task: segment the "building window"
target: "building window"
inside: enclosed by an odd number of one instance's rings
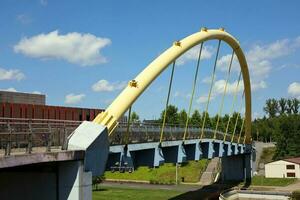
[[[286,165],[286,169],[295,169],[295,165]]]
[[[295,173],[287,173],[287,177],[295,177]]]

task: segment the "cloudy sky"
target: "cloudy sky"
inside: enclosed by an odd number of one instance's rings
[[[29,0],[25,1],[3,0],[0,4],[0,90],[40,93],[47,95],[47,104],[54,105],[106,108],[127,84],[133,78],[156,57],[176,41],[200,30],[201,27],[216,28],[223,27],[238,39],[246,55],[251,76],[253,111],[253,117],[264,116],[262,108],[267,98],[293,97],[300,98],[300,24],[299,1],[223,1],[177,1],[173,0],[165,1],[74,1]],[[181,109],[187,109],[191,94],[193,78],[200,46],[196,46],[177,60],[170,103],[175,104]],[[142,118],[157,118],[165,103],[170,69],[167,69],[146,91],[133,106]],[[218,41],[210,41],[204,44],[193,108],[203,111],[206,106],[211,77]],[[209,111],[214,114],[219,111],[232,50],[222,42],[220,51]],[[238,63],[234,60],[231,74],[229,78],[223,113],[229,113],[240,69]],[[243,110],[241,99],[243,87],[240,85],[235,110]]]

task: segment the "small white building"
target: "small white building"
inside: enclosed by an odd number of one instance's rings
[[[268,178],[300,178],[300,157],[294,157],[296,158],[292,158],[275,161],[267,164],[265,164],[265,177]]]

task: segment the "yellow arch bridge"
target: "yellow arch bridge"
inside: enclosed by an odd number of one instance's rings
[[[181,40],[174,42],[172,46],[165,51],[148,65],[142,72],[133,79],[129,81],[127,86],[105,111],[101,113],[91,122],[85,121],[80,124],[73,122],[66,122],[48,121],[44,123],[36,121],[25,122],[9,119],[0,119],[1,131],[5,129],[3,135],[8,138],[5,150],[1,147],[0,151],[3,155],[0,160],[1,168],[15,167],[21,165],[29,165],[51,162],[45,166],[48,170],[52,166],[58,180],[53,180],[53,174],[43,178],[44,175],[36,175],[37,179],[31,180],[30,184],[35,190],[31,193],[43,199],[91,199],[91,188],[83,184],[91,183],[91,177],[103,174],[104,170],[114,167],[121,169],[129,168],[133,170],[139,166],[157,167],[166,162],[178,163],[205,158],[219,157],[222,161],[222,173],[221,177],[225,180],[242,180],[251,178],[253,169],[252,160],[255,156],[252,145],[251,132],[251,88],[248,68],[245,56],[237,40],[223,29],[212,29],[202,28],[201,30]],[[193,47],[198,48],[198,57],[191,92],[186,122],[183,126],[175,126],[167,123],[168,109],[176,62],[182,55]],[[161,124],[153,124],[145,123],[131,124],[130,120],[126,123],[118,123],[128,110],[128,120],[131,115],[131,107],[138,98],[161,73],[168,67],[172,68],[168,86],[167,98]],[[217,40],[218,44],[211,74],[209,91],[203,112],[201,123],[195,126],[191,126],[190,117],[198,78],[198,74],[205,42],[211,40]],[[213,88],[216,81],[216,72],[221,42],[228,44],[232,51],[228,65],[225,82],[217,115],[215,127],[207,127],[209,108],[213,93]],[[220,128],[221,119],[224,109],[224,99],[227,92],[234,59],[239,62],[239,76],[235,82],[234,91],[227,122],[224,129]],[[12,136],[23,135],[27,139],[26,156],[21,156],[19,151],[14,153]],[[57,192],[50,193],[56,197],[43,193],[43,186],[42,181],[52,186],[56,184]],[[13,194],[15,187],[7,186],[7,190],[1,192],[4,196]],[[236,105],[241,87],[243,91],[241,96],[242,100],[240,105]],[[53,132],[58,131],[64,135],[58,135],[57,140],[53,141]],[[40,138],[41,142],[36,147],[32,142],[34,138]],[[235,118],[233,112],[237,106],[239,111]],[[34,153],[44,148],[46,153]],[[55,161],[60,161],[53,167],[50,163]],[[228,124],[233,124],[234,128],[230,129]],[[2,180],[9,180],[2,174]],[[29,177],[25,172],[24,177]],[[15,177],[9,177],[10,181]]]

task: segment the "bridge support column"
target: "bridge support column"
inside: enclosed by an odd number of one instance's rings
[[[223,141],[214,141],[213,144],[213,148],[214,156],[212,157],[222,157],[223,155],[224,149],[224,145]]]
[[[74,161],[70,162],[63,162],[59,164],[57,176],[58,176],[58,200],[92,200],[92,172],[85,172],[84,170],[84,166],[83,161]]]
[[[231,146],[232,151],[232,155],[238,155],[239,151],[238,150],[238,144],[234,143],[232,143]]]
[[[197,161],[201,159],[203,155],[202,148],[201,149],[201,144],[200,143],[196,143],[195,156],[195,160],[197,160]]]
[[[206,142],[207,141],[199,143],[201,144],[201,148],[203,153],[203,158],[212,159],[214,155],[214,146],[212,141],[208,141]]]
[[[224,145],[224,156],[231,156],[232,154],[232,147],[230,146],[232,146],[230,142],[225,142]]]
[[[160,147],[157,147],[153,150],[155,151],[154,160],[154,167],[158,167],[162,164],[163,164],[165,160],[163,155],[162,150]]]
[[[202,155],[202,151],[201,146],[199,142],[194,142],[196,143],[184,144],[184,147],[187,161],[188,160],[194,160],[199,161],[201,159]]]
[[[184,144],[182,143],[171,146],[162,146],[162,150],[163,156],[165,160],[165,162],[170,163],[179,163],[186,162],[187,158],[184,147]]]
[[[235,155],[226,157],[222,157],[221,161],[222,163],[222,169],[221,176],[223,181],[241,181],[249,179],[251,179],[252,175],[252,154],[250,153],[244,153],[246,154]]]

